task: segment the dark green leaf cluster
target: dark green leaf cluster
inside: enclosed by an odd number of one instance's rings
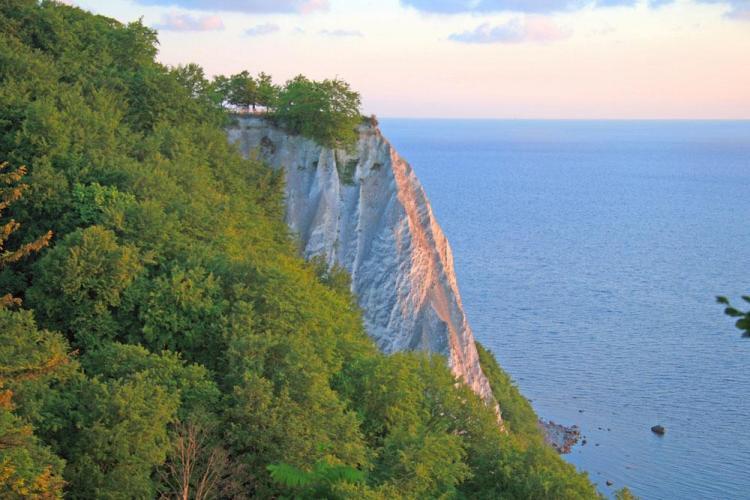
[[[269,465],[268,469],[273,480],[282,485],[295,491],[295,498],[314,499],[323,498],[332,499],[339,498],[336,486],[340,484],[355,484],[364,482],[365,476],[363,472],[352,467],[344,465],[333,465],[325,461],[321,461],[314,465],[311,471],[306,471],[283,463]]]
[[[734,325],[743,332],[743,337],[750,337],[750,311],[743,312],[732,306],[727,298],[723,296],[716,296],[717,303],[725,305],[724,313],[731,317],[738,318]],[[750,303],[750,296],[743,295],[742,298],[745,302]]]
[[[2,215],[24,223],[7,239],[8,248],[19,248],[52,229],[51,247],[0,268],[0,296],[9,293],[23,304],[0,308],[0,491],[2,498],[44,497],[97,498],[264,498],[305,495],[350,498],[596,498],[592,484],[548,449],[530,445],[529,427],[536,418],[506,378],[498,375],[492,384],[509,417],[510,435],[500,432],[493,409],[455,381],[442,357],[411,353],[383,356],[366,335],[344,271],[319,261],[303,262],[283,220],[283,176],[256,161],[243,159],[226,140],[223,96],[195,64],[170,70],[154,61],[156,34],[138,22],[127,25],[52,1],[6,0],[0,4],[0,159],[28,167],[26,192]],[[298,78],[280,94],[280,119],[300,132],[340,139],[340,124],[311,124],[322,110],[349,119],[359,102],[343,82],[317,84]],[[291,104],[311,97],[314,103],[298,114]],[[495,363],[486,351],[482,363]]]

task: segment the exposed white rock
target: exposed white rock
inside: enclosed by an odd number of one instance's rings
[[[305,258],[324,254],[331,264],[338,263],[351,272],[353,289],[363,310],[366,329],[383,351],[424,350],[446,355],[453,372],[488,402],[493,402],[490,386],[480,366],[472,332],[465,316],[454,271],[450,246],[435,218],[425,192],[408,163],[402,159],[376,127],[361,125],[359,142],[351,151],[332,150],[300,136],[293,136],[257,117],[245,117],[227,131],[230,141],[237,143],[245,156],[257,155],[273,167],[286,169],[287,222],[301,240]]]

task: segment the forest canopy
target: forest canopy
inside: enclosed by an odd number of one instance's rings
[[[533,411],[487,351],[479,351],[501,407],[508,408],[509,434],[499,430],[494,411],[452,376],[443,358],[420,353],[380,354],[364,331],[359,309],[347,288],[332,282],[318,264],[304,262],[283,220],[283,176],[258,161],[243,159],[226,138],[228,94],[236,105],[269,107],[283,126],[328,144],[346,143],[359,115],[359,96],[340,80],[314,82],[299,76],[279,90],[260,74],[251,85],[232,87],[231,78],[208,80],[196,64],[171,69],[155,61],[157,34],[139,22],[126,24],[51,1],[7,0],[0,3],[0,161],[8,164],[2,186],[0,296],[6,297],[0,307],[0,498],[280,498],[597,498],[593,484],[543,444]],[[332,116],[332,123],[315,121],[320,112]],[[217,93],[217,83],[226,85],[230,94]]]
[[[263,72],[254,77],[246,70],[230,76],[218,75],[208,82],[202,69],[196,63],[173,68],[173,72],[194,98],[208,103],[212,103],[234,113],[249,113],[258,114],[284,128],[290,133],[302,135],[329,147],[350,147],[358,137],[357,127],[364,121],[361,112],[361,96],[348,83],[338,78],[319,81],[310,80],[303,75],[298,75],[281,86],[274,83],[271,76]]]

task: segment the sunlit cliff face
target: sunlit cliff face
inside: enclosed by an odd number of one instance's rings
[[[349,151],[332,151],[302,137],[289,135],[258,118],[245,118],[228,132],[230,141],[237,142],[245,155],[258,154],[273,167],[285,169],[287,221],[292,231],[299,236],[306,257],[321,255],[346,268],[352,275],[352,287],[362,308],[365,328],[384,352],[419,350],[445,355],[456,377],[464,381],[488,402],[494,404],[490,386],[480,366],[472,332],[464,312],[453,267],[453,259],[449,244],[434,216],[426,194],[411,168],[374,127],[362,126],[356,149]],[[349,181],[339,173],[342,168],[351,168]]]

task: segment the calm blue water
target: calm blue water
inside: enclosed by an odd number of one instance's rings
[[[462,298],[477,338],[494,352],[542,417],[580,426],[588,441],[566,457],[608,493],[626,485],[644,499],[750,499],[750,340],[742,339],[713,297],[724,293],[736,299],[750,289],[750,122],[621,122],[409,120],[383,119],[380,126],[399,151],[412,164],[425,187],[436,214],[453,247]],[[657,422],[668,429],[663,439],[649,432]]]

